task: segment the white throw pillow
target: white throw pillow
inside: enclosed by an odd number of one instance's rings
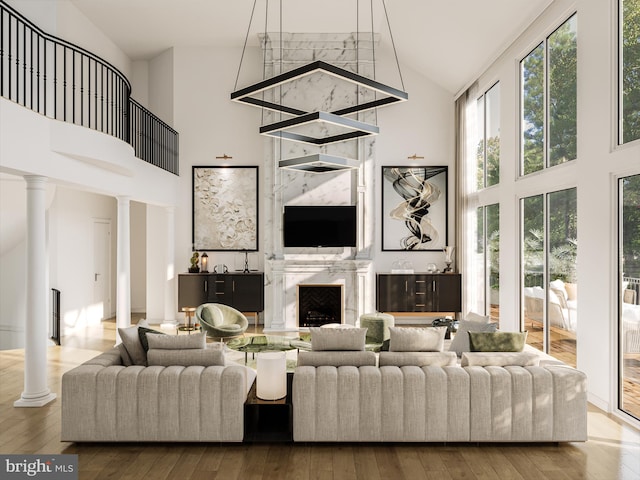
[[[468,312],[464,319],[465,320],[469,322],[477,322],[487,324],[490,320],[489,316],[484,316],[471,311],[469,312]]]
[[[457,362],[457,355],[453,352],[380,352],[379,359],[379,366],[395,366],[399,367],[408,366],[416,366],[420,367],[429,366],[456,366]]]
[[[414,327],[389,327],[390,334],[389,351],[404,352],[442,352],[444,345],[444,339],[447,329],[446,325],[441,327],[424,327],[420,328]]]
[[[537,366],[540,362],[540,357],[534,353],[516,352],[464,352],[462,355],[461,366]]]
[[[180,349],[204,349],[206,346],[206,337],[204,332],[187,335],[163,335],[153,334],[146,336],[149,344],[149,349],[179,350]]]
[[[311,345],[313,351],[361,351],[365,349],[365,342],[366,328],[332,328],[312,327],[309,328],[311,335]]]

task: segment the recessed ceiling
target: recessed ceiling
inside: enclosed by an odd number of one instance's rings
[[[471,81],[554,0],[386,0],[386,6],[396,47],[401,64],[416,70],[454,94]],[[133,60],[148,59],[173,46],[242,46],[244,41],[254,0],[215,1],[209,0],[70,0],[80,10]],[[282,32],[321,33],[371,31],[370,2],[360,0],[358,23],[357,0],[283,0],[282,5]],[[374,31],[381,33],[381,48],[390,48],[391,43],[383,13],[381,0],[374,0]],[[265,13],[265,0],[258,0],[250,37],[251,43],[257,45],[257,34],[264,31]],[[268,31],[279,31],[279,2],[271,0],[269,10]]]

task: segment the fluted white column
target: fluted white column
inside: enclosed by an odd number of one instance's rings
[[[47,348],[48,326],[46,264],[47,260],[46,251],[46,229],[45,186],[47,178],[39,176],[24,176],[27,183],[27,249],[26,253],[27,273],[26,298],[25,343],[24,378],[24,390],[19,399],[13,403],[15,407],[39,407],[48,403],[56,398],[56,394],[50,392],[47,383]]]
[[[116,324],[117,328],[125,328],[131,325],[130,254],[130,198],[126,196],[120,196],[116,198],[118,202],[117,209],[117,279],[116,318]],[[116,331],[116,342],[120,343],[120,336]]]
[[[166,239],[165,264],[164,293],[164,319],[165,323],[171,323],[175,322],[176,313],[175,280],[175,208],[172,206],[165,209],[166,225],[165,235]]]

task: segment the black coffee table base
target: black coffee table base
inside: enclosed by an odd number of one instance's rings
[[[253,385],[246,400],[244,410],[244,442],[293,442],[292,412],[292,404],[291,395],[292,389],[293,373],[289,372],[287,375],[287,396],[283,399],[270,401],[257,398],[256,393],[256,381]]]

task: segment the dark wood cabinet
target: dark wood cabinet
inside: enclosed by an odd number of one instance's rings
[[[378,311],[385,312],[452,312],[457,313],[461,311],[461,274],[377,274],[377,298],[376,307]]]
[[[231,306],[243,312],[260,312],[264,310],[264,273],[233,273],[221,274],[199,273],[197,274],[178,274],[178,309],[180,310],[184,307],[195,307],[204,303],[219,303]]]

